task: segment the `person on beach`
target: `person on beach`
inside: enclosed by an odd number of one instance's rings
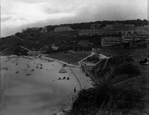
[[[143,61],[142,59],[140,62],[141,65],[148,65],[149,64],[149,60],[146,56]]]
[[[76,93],[76,86],[74,89],[74,93]]]
[[[27,68],[31,67],[29,66],[31,65],[27,64]]]
[[[34,69],[31,70],[34,71]]]
[[[6,70],[8,70],[7,66],[5,69]]]

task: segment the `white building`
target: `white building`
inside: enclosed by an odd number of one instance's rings
[[[101,63],[103,59],[104,61],[106,59],[107,60],[111,58],[109,57],[108,57],[102,54],[93,54],[96,55],[99,59],[99,61],[95,63],[89,61],[85,61],[86,59],[81,61],[81,63],[80,61],[81,67],[83,72],[87,73],[91,71],[93,67],[97,66],[97,64]]]
[[[149,39],[149,26],[139,26],[141,27],[136,27],[135,30],[136,38],[141,39],[139,40],[145,39]]]
[[[137,38],[141,40],[145,39],[149,39],[149,32],[147,33],[138,33],[136,36]]]
[[[101,46],[110,46],[115,45],[121,43],[121,37],[117,37],[109,36],[107,37],[102,37],[101,40]]]
[[[80,36],[87,36],[98,35],[102,35],[103,34],[103,30],[101,29],[97,29],[89,30],[91,29],[87,29],[85,30],[80,30],[79,35]]]
[[[53,44],[51,48],[54,50],[58,50],[59,48],[59,46]]]
[[[135,26],[132,24],[126,24],[124,25],[120,23],[114,23],[116,24],[106,25],[104,28],[104,34],[108,34],[106,35],[111,34],[134,34],[134,30]]]

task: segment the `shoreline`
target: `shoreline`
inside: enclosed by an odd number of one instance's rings
[[[80,67],[80,65],[74,65],[63,61],[51,58],[47,57],[44,57],[52,60],[59,62],[58,63],[64,64],[68,65],[66,66],[70,68],[70,69],[74,74],[78,80],[78,82],[79,82],[82,89],[84,89],[85,87],[89,87],[87,88],[92,87],[92,82],[93,82],[92,78],[87,78],[85,73],[81,70]],[[87,86],[86,83],[82,83],[82,80],[80,79],[81,77],[82,76],[84,76],[85,79],[87,79],[87,82],[90,81],[90,86]],[[73,68],[75,68],[80,69],[81,73],[83,74],[80,76],[78,74],[78,73],[73,70]],[[91,53],[90,55],[84,58],[77,63],[79,63],[83,60],[90,56],[94,55],[94,53]],[[83,81],[84,81],[84,80],[83,79]]]
[[[55,60],[51,62],[52,61],[48,62],[45,60],[43,60],[39,58],[35,58],[29,57],[27,55],[26,59],[25,56],[23,59],[25,59],[25,61],[24,62],[20,62],[18,63],[22,63],[24,67],[24,64],[27,64],[28,59],[30,62],[31,63],[36,62],[36,63],[40,62],[38,63],[42,62],[41,63],[45,65],[43,66],[49,67],[48,64],[57,63],[58,64],[59,62],[59,69],[58,70],[61,68],[64,63],[60,63],[59,61],[55,61]],[[74,77],[73,79],[75,80],[75,78],[78,83],[78,85],[81,84],[80,85],[79,88],[80,86],[79,90],[81,90],[83,86],[82,85],[82,84],[79,83],[81,83],[79,78],[78,80],[78,76],[74,73],[73,72],[71,69],[71,68],[75,68],[76,66],[75,67],[71,65],[70,65],[66,67],[66,69],[69,68],[70,69],[72,74],[73,74],[71,77],[75,76]],[[15,56],[13,57],[12,55],[12,60],[9,60],[12,62],[8,63],[10,62],[8,61],[6,62],[7,64],[13,63],[15,64],[18,60],[18,59],[22,59],[22,57],[24,56],[19,56],[21,57],[19,58]],[[9,56],[5,56],[3,57],[7,57],[2,60],[4,61],[5,64],[5,62],[8,58],[6,58]],[[66,82],[63,81],[57,81],[60,82],[63,84]],[[66,107],[70,107],[72,105],[65,105]],[[61,73],[57,73],[59,77],[60,74]],[[55,70],[53,71],[52,69],[51,72],[57,71]],[[54,107],[47,109],[49,110],[53,108]],[[71,81],[68,85],[70,84],[71,86]],[[37,73],[41,74],[39,72]],[[21,65],[20,68],[22,67]],[[78,65],[77,67],[79,68]],[[13,67],[12,65],[11,67]],[[40,71],[42,70],[38,70]],[[44,71],[46,71],[45,69]],[[21,74],[23,74],[22,72]],[[24,79],[26,79],[25,77]],[[16,61],[13,61],[14,60]],[[69,87],[68,88],[69,90]],[[78,91],[78,88],[77,89]]]

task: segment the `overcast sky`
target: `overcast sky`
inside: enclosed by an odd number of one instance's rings
[[[140,19],[147,19],[147,0],[1,0],[1,37],[11,35],[17,32],[22,30],[23,28],[32,27],[43,27],[43,26],[56,24],[67,23],[84,22],[108,20],[119,20]]]

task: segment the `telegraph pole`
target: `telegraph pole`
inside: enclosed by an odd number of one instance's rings
[[[73,40],[73,51],[75,51],[75,42]]]
[[[1,107],[2,99],[2,85],[1,82],[2,84],[1,77],[1,53],[0,56],[0,105]],[[0,34],[0,46],[1,44],[1,32]],[[1,7],[0,10],[1,12]],[[1,18],[0,21],[1,23]],[[1,25],[0,28],[1,30]]]
[[[149,106],[149,65],[147,65],[147,103],[148,101],[147,109]],[[147,41],[147,58],[149,59],[149,41]],[[147,61],[149,62],[149,60]]]
[[[2,102],[2,87],[1,74],[1,69],[0,72],[0,106]],[[0,57],[0,69],[1,67],[1,55]],[[1,38],[0,37],[0,39],[1,39]]]
[[[149,106],[149,64],[147,67],[147,103],[148,101],[147,109]],[[147,15],[148,27],[149,25],[149,1],[147,0]],[[149,38],[147,38],[147,56],[148,58],[149,59]],[[148,59],[148,62],[149,62],[149,60]]]

